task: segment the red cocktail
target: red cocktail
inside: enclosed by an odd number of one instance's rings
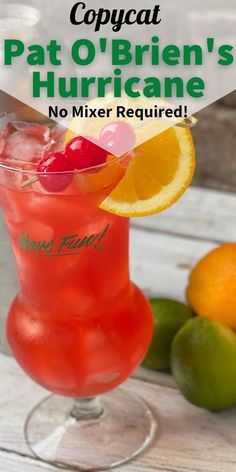
[[[47,185],[42,185],[35,166],[44,153],[63,146],[63,133],[55,128],[16,122],[7,126],[1,136],[2,150],[0,172],[1,198],[4,215],[12,243],[19,283],[19,292],[10,309],[7,328],[8,338],[13,354],[26,373],[42,386],[54,393],[77,399],[75,404],[69,399],[65,405],[62,418],[52,416],[53,400],[46,400],[41,407],[45,413],[48,407],[49,423],[39,433],[38,422],[33,412],[28,422],[27,439],[30,446],[42,459],[62,465],[77,467],[82,466],[91,467],[89,460],[80,457],[79,451],[68,454],[62,433],[56,450],[48,447],[47,441],[67,417],[75,421],[69,427],[76,430],[78,442],[82,429],[78,434],[80,414],[84,418],[89,410],[88,421],[96,415],[100,418],[97,434],[112,434],[117,417],[112,414],[112,395],[118,395],[116,402],[124,408],[127,393],[110,394],[107,407],[104,399],[106,415],[102,414],[103,408],[94,403],[94,396],[110,391],[127,379],[143,360],[152,337],[153,323],[150,307],[142,292],[130,281],[128,256],[129,234],[129,220],[106,212],[98,207],[122,177],[129,162],[129,156],[118,159],[110,158],[103,165],[81,171],[71,171],[71,183],[61,192],[47,191]],[[102,467],[123,462],[140,451],[148,443],[151,417],[149,410],[140,401],[132,397],[121,417],[120,431],[118,445],[111,458],[103,458]],[[123,431],[133,422],[134,429],[139,426],[141,434],[129,431],[134,439],[123,440]],[[61,179],[67,176],[67,172],[52,174],[54,179]],[[93,459],[92,466],[99,467],[100,462]],[[57,400],[61,406],[66,399]],[[45,174],[44,179],[53,178]],[[125,450],[121,445],[126,441]],[[102,438],[96,437],[95,443]]]

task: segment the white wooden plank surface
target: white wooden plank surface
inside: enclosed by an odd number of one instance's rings
[[[220,414],[213,414],[197,408],[186,402],[176,389],[160,386],[154,386],[135,380],[130,380],[125,384],[130,390],[137,393],[144,398],[150,405],[158,419],[160,427],[154,444],[144,455],[133,462],[116,470],[127,472],[236,472],[236,459],[235,440],[236,426],[235,419],[236,409],[232,409]],[[6,356],[0,355],[0,374],[1,378],[0,389],[0,472],[37,472],[42,471],[53,472],[59,469],[46,465],[35,459],[30,458],[31,454],[24,441],[23,434],[23,425],[28,412],[37,402],[45,396],[46,392],[35,384],[23,374],[12,359]]]
[[[192,237],[196,239],[204,239],[219,242],[231,241],[236,239],[236,194],[213,190],[194,187],[190,187],[183,197],[173,206],[166,211],[157,215],[132,220],[135,226],[148,228],[153,230]]]
[[[209,251],[214,248],[216,244],[208,241],[200,241],[183,237],[168,235],[136,228],[132,228],[131,233],[130,256],[131,254],[131,272],[132,280],[138,284],[145,292],[149,296],[162,296],[171,298],[175,298],[180,301],[185,299],[185,291],[190,270],[199,259]]]
[[[145,382],[153,384],[161,385],[166,387],[177,388],[177,386],[173,376],[171,375],[169,371],[156,371],[142,367],[141,367],[137,369],[137,370],[133,375],[132,377]]]

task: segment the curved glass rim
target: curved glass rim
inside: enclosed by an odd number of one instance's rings
[[[94,166],[81,169],[76,169],[67,171],[57,172],[50,172],[50,174],[45,172],[38,172],[37,170],[29,169],[29,170],[18,167],[14,167],[10,165],[6,165],[3,161],[0,160],[0,168],[8,171],[17,173],[18,172],[24,175],[26,174],[33,177],[51,175],[49,176],[58,175],[65,175],[69,174],[76,175],[80,175],[84,174],[91,173],[101,170],[110,166],[117,162],[122,162],[123,159],[128,157],[128,156],[132,157],[132,151],[131,151],[121,156],[117,156],[110,154],[108,154],[112,159],[101,164]],[[14,114],[23,110],[32,107],[25,105],[21,105],[17,110],[3,113],[0,116],[0,120],[9,116],[13,116]],[[37,163],[31,163],[26,161],[19,161],[19,166],[21,162],[25,165],[29,165],[36,166],[39,164]],[[48,117],[48,122],[53,123],[67,129],[62,123],[61,125],[55,121]],[[37,123],[37,121],[32,120],[31,123]],[[43,113],[37,112],[41,115]],[[14,162],[17,164],[17,161]],[[0,158],[1,160],[1,153]]]
[[[9,166],[0,161],[0,169],[3,169],[12,172],[30,175],[35,177],[40,176],[66,175],[70,174],[74,175],[78,175],[91,173],[91,174],[108,167],[119,161],[120,162],[129,156],[131,157],[131,154],[127,153],[122,156],[118,157],[114,156],[114,158],[101,164],[94,166],[81,169],[76,169],[67,171],[57,172],[49,172],[51,173],[43,172],[39,172],[36,170],[28,169],[30,170]]]

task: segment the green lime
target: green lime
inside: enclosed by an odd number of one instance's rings
[[[187,320],[193,316],[193,315],[189,307],[184,304],[177,301],[166,299],[151,299],[150,302],[152,308],[154,319],[154,334],[150,348],[144,361],[143,365],[151,369],[160,370],[170,368],[170,352],[172,340],[180,328],[185,324]]]
[[[171,352],[171,364],[172,372],[179,387],[183,395],[192,403],[198,406],[214,411],[219,411],[234,405],[236,402],[236,334],[227,326],[206,318],[197,317],[188,321],[177,334],[173,342]]]

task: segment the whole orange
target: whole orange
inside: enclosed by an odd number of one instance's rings
[[[236,243],[229,243],[220,246],[213,250],[200,260],[191,272],[186,294],[189,303],[192,308],[197,314],[223,323],[236,330]]]

